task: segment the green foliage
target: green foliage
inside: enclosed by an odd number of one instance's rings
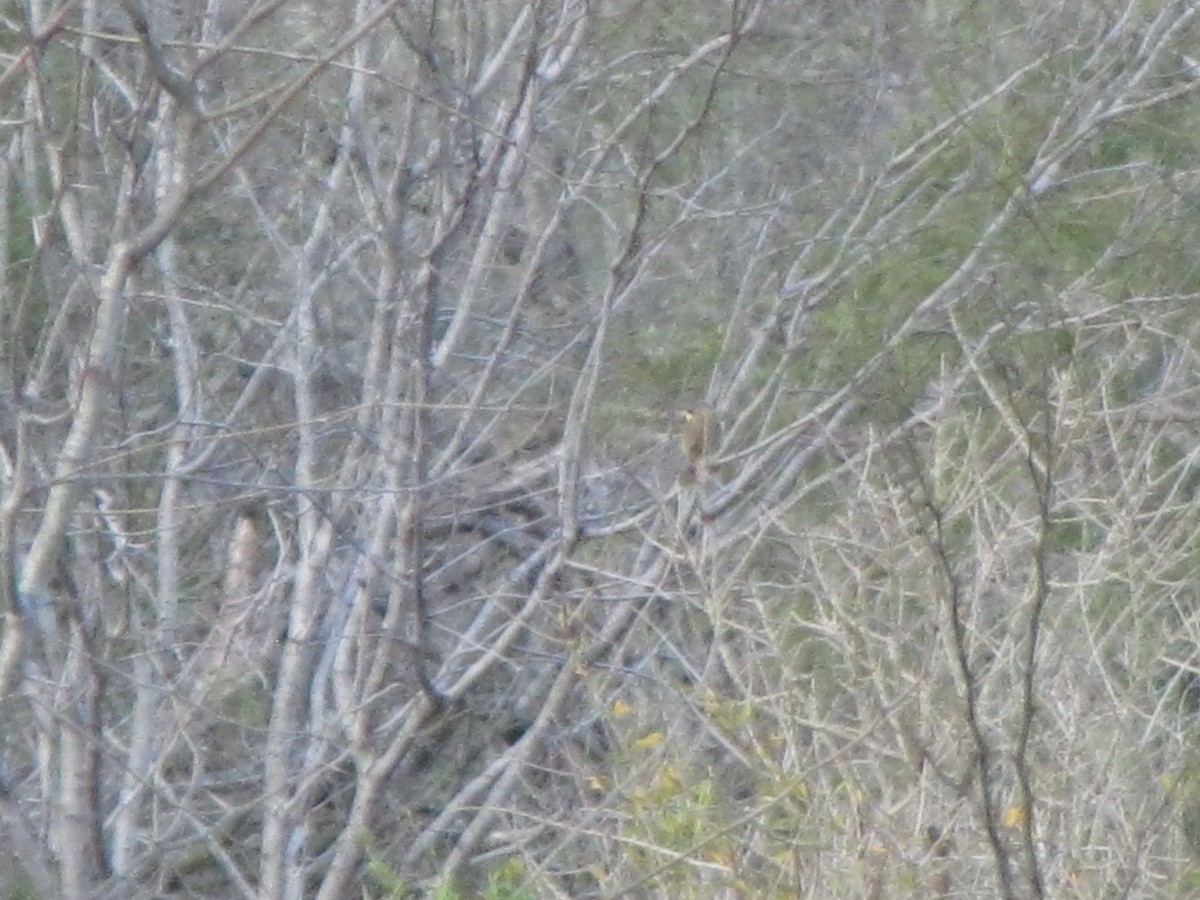
[[[15,874],[9,874],[0,885],[0,895],[6,900],[50,900],[38,892],[36,884],[22,872]]]
[[[712,308],[716,301],[693,300],[694,307],[699,314],[691,321],[684,319],[668,325],[651,325],[630,329],[628,345],[614,362],[639,384],[650,386],[663,395],[691,387],[694,394],[703,395],[703,382],[716,363],[722,344],[723,337],[721,325],[700,312]]]
[[[370,895],[379,900],[407,900],[412,894],[407,882],[399,875],[383,855],[378,846],[377,839],[372,835],[364,835],[362,841],[367,859],[367,874],[379,890]],[[443,890],[441,885],[434,890],[433,896],[439,899],[443,897]],[[444,900],[453,900],[453,895],[446,895]]]
[[[639,434],[648,441],[659,440],[677,427],[673,413],[705,396],[708,378],[719,357],[723,339],[722,326],[707,314],[708,304],[693,300],[697,311],[694,319],[680,317],[674,323],[621,321],[619,337],[610,341],[611,350],[598,405],[592,424],[597,436],[618,438],[624,445],[640,443]]]
[[[9,268],[6,274],[12,293],[0,303],[0,327],[9,336],[3,349],[6,364],[11,366],[19,379],[23,379],[49,324],[45,319],[50,311],[44,283],[40,277],[36,263],[36,248],[33,222],[35,213],[27,196],[19,190],[9,190],[8,208],[5,212],[9,226],[6,231]]]
[[[506,860],[489,873],[486,887],[482,895],[482,900],[533,900],[533,894],[523,886],[524,882],[524,867],[520,860],[514,857]]]
[[[1184,871],[1180,876],[1175,886],[1175,892],[1173,896],[1182,898],[1200,896],[1200,869],[1194,866]]]
[[[1104,538],[1104,534],[1090,519],[1080,518],[1056,518],[1052,525],[1051,536],[1051,545],[1055,552],[1078,552],[1087,553],[1092,552],[1100,546]]]
[[[487,876],[486,885],[481,889],[468,893],[455,886],[451,880],[442,879],[433,887],[431,895],[432,900],[535,900],[535,894],[525,886],[524,866],[518,858],[509,858],[491,869]],[[397,898],[408,896],[404,894],[388,894]]]
[[[1161,104],[1121,118],[1112,127],[1106,127],[1081,156],[1081,161],[1091,168],[1114,167],[1131,163],[1171,170],[1187,169],[1194,164],[1197,140],[1191,129],[1179,127],[1181,122],[1193,122],[1200,119],[1200,103],[1193,93],[1167,104]]]

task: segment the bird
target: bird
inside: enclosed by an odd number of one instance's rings
[[[712,456],[718,451],[721,438],[720,425],[714,409],[707,403],[702,402],[681,412],[683,426],[680,433],[680,443],[686,462],[679,476],[679,481],[682,486],[692,485],[700,475],[707,477]]]

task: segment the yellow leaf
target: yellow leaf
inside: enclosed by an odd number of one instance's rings
[[[619,718],[629,715],[632,711],[632,707],[622,699],[619,698],[613,701],[612,706],[613,715]]]
[[[671,764],[666,764],[659,769],[656,785],[656,794],[660,800],[666,800],[678,794],[682,787],[681,773],[677,767]]]
[[[636,750],[647,750],[656,747],[664,741],[664,736],[661,732],[655,731],[647,734],[632,743],[632,748]]]
[[[1004,812],[1002,818],[1002,823],[1005,828],[1016,828],[1022,826],[1025,822],[1027,817],[1025,808],[1020,805],[1015,805],[1007,808]]]

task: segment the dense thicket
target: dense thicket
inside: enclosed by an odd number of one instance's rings
[[[1200,76],[1194,3],[1071,3],[515,0],[8,1],[0,9],[0,720],[0,887],[11,897],[673,897],[1181,897],[1200,889],[1198,372]],[[722,442],[685,470],[676,412],[706,400],[717,411]]]

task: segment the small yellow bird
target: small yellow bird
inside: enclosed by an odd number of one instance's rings
[[[680,484],[686,486],[695,483],[698,477],[707,477],[712,456],[718,451],[721,439],[720,426],[715,411],[708,403],[701,403],[680,413],[684,423],[680,436],[680,445],[687,462],[679,477]]]

